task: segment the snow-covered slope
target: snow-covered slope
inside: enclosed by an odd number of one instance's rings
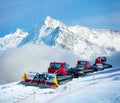
[[[20,47],[28,43],[38,44],[45,44],[51,46],[56,46],[71,51],[75,54],[79,56],[83,55],[86,57],[90,57],[94,55],[99,56],[101,55],[102,56],[110,55],[111,53],[120,52],[120,33],[119,31],[107,30],[103,30],[93,29],[77,25],[73,26],[70,26],[66,25],[63,23],[48,16],[44,22],[44,24],[40,24],[36,25],[32,31],[31,30],[27,36],[25,35],[28,33],[20,32],[20,30],[15,33],[16,34],[21,36],[22,34],[22,37],[18,38],[19,37],[14,37],[14,39],[11,40],[11,38],[13,38],[13,35],[9,35],[8,34],[9,38],[5,39],[6,37],[0,39],[0,46],[1,46],[0,50],[15,47],[15,46]],[[24,37],[23,35],[24,33]]]
[[[101,55],[109,55],[114,52],[120,51],[120,46],[117,44],[120,44],[120,32],[109,30],[103,30],[91,29],[86,27],[78,26],[80,25],[72,26],[68,26],[59,21],[53,19],[49,17],[47,17],[45,21],[44,30],[45,31],[46,29],[48,30],[47,33],[47,34],[49,34],[50,30],[49,31],[47,28],[52,29],[60,28],[54,33],[56,33],[57,37],[56,35],[57,38],[53,39],[55,40],[55,46],[61,47],[69,50],[74,52],[74,53],[78,55],[82,55],[82,54],[86,56]],[[45,32],[41,31],[40,32],[39,36],[45,36]],[[40,40],[42,41],[46,44],[47,44],[45,40]],[[49,36],[47,35],[46,34],[47,38]]]
[[[89,74],[90,75],[84,77],[80,77],[77,79],[73,79],[72,81],[62,85],[55,89],[43,89],[35,87],[30,87],[32,86],[27,87],[22,85],[18,85],[18,82],[13,83],[4,85],[0,85],[0,103],[67,103],[65,102],[72,103],[112,103],[120,103],[120,68],[118,67],[115,68],[107,69],[103,71],[100,71],[95,73]]]
[[[28,33],[21,30],[22,29],[17,29],[15,33],[4,36],[6,37],[0,38],[0,50],[5,50],[10,48],[17,47],[17,46],[23,39],[24,38],[28,35]]]

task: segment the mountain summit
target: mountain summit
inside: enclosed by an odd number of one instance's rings
[[[118,52],[120,51],[120,45],[117,44],[120,44],[120,32],[118,31],[99,29],[93,29],[85,27],[79,26],[80,25],[70,26],[66,25],[63,23],[57,20],[50,18],[52,17],[47,16],[43,24],[35,26],[33,30],[32,31],[28,33],[18,30],[15,33],[7,35],[4,37],[0,39],[0,50],[6,50],[13,47],[19,47],[24,45],[28,43],[31,43],[39,45],[40,44],[45,44],[51,46],[56,46],[61,48],[66,49],[73,52],[77,55],[86,55],[84,56],[93,55],[110,55],[111,53]],[[17,36],[12,37],[14,36],[12,35],[16,35],[17,32]],[[7,36],[9,36],[10,37],[6,39]],[[18,32],[19,31],[21,32]]]
[[[64,27],[66,25],[61,22],[57,20],[53,19],[49,16],[47,16],[45,21],[45,25],[48,27],[50,27],[54,29],[58,27]]]

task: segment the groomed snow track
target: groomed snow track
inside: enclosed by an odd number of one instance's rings
[[[42,89],[35,87],[28,86],[30,87],[25,86],[16,84],[19,82],[9,84],[7,85],[1,85],[0,88],[0,103],[57,103],[59,99],[62,100],[62,98],[66,97],[67,96],[73,95],[74,94],[79,92],[77,91],[81,91],[83,94],[84,95],[83,91],[84,91],[88,90],[88,92],[88,94],[90,90],[89,90],[88,89],[98,85],[102,85],[103,86],[108,83],[108,86],[110,82],[113,81],[116,83],[120,80],[120,67],[116,67],[116,68],[107,69],[103,71],[99,71],[95,73],[88,74],[87,76],[83,77],[81,77],[74,79],[71,81],[65,84],[59,86],[58,88],[54,89]],[[120,90],[120,85],[118,90],[119,91],[116,91],[118,95],[118,93]],[[120,99],[116,98],[119,99],[116,101],[119,101]],[[120,97],[120,92],[119,95]]]

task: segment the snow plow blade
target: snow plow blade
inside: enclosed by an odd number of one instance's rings
[[[26,86],[33,86],[43,88],[54,88],[58,87],[58,81],[56,75],[57,74],[50,73],[52,74],[48,73],[45,73],[41,74],[33,72],[29,72],[28,74],[25,73],[22,75],[23,81],[22,81],[18,84],[22,84]]]

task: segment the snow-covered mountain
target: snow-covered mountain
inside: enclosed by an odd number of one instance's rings
[[[17,29],[15,33],[4,36],[6,37],[0,38],[0,50],[6,50],[10,48],[17,47],[17,46],[22,40],[24,38],[28,35],[28,33],[21,30],[22,29]]]
[[[120,44],[120,32],[109,30],[103,30],[91,29],[86,27],[78,26],[80,25],[72,26],[68,26],[64,24],[59,21],[53,19],[49,17],[47,17],[45,21],[45,25],[43,26],[42,27],[39,34],[40,38],[40,40],[46,44],[48,42],[41,38],[46,38],[51,35],[52,37],[54,34],[54,39],[52,38],[54,41],[53,45],[58,46],[67,49],[74,52],[75,54],[79,55],[83,54],[87,56],[88,55],[108,55],[114,52],[119,51],[120,51],[120,46],[117,44]],[[47,35],[46,33],[47,31]]]
[[[6,39],[6,37],[0,39],[0,50],[11,48],[16,46],[19,47],[31,42],[35,44],[45,44],[51,46],[55,46],[63,48],[71,51],[80,56],[81,55],[89,56],[98,55],[110,55],[111,53],[118,52],[120,51],[120,33],[119,31],[107,30],[101,30],[84,27],[78,25],[72,26],[65,25],[65,24],[48,16],[45,21],[44,24],[35,26],[33,31],[28,34],[21,31],[21,32],[17,30],[13,35],[8,35],[6,35],[10,37]],[[14,36],[15,38],[12,36],[17,34],[17,36]],[[6,44],[6,41],[10,41],[8,42]]]

